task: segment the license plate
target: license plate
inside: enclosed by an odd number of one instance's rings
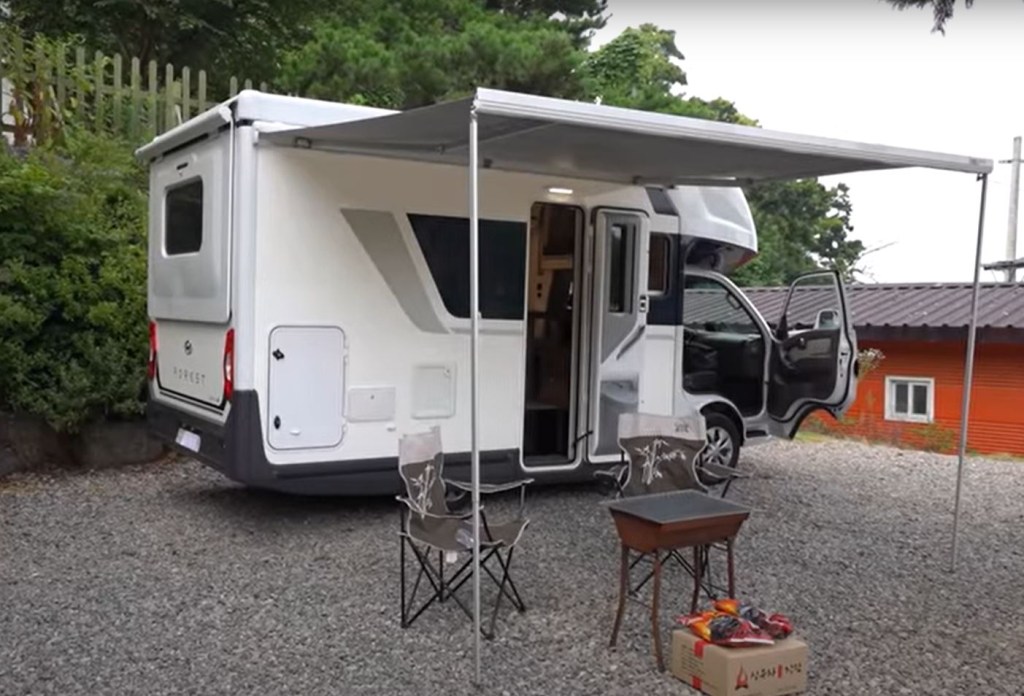
[[[195,452],[199,452],[201,439],[200,434],[181,428],[177,432],[176,440],[177,444],[185,448]]]

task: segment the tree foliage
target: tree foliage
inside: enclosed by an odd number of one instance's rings
[[[746,192],[758,230],[759,256],[735,273],[736,282],[748,285],[785,285],[799,274],[824,267],[839,270],[847,280],[853,278],[858,260],[864,252],[863,243],[851,238],[849,190],[844,184],[830,190],[815,180],[761,183],[747,188]],[[589,56],[581,69],[589,97],[614,105],[747,125],[757,125],[756,121],[742,114],[731,101],[719,98],[710,101],[676,94],[676,89],[686,84],[686,74],[674,61],[684,58],[676,46],[674,33],[649,24],[624,32]]]
[[[65,148],[34,148],[28,156],[0,149],[0,409],[39,415],[59,430],[72,431],[95,417],[130,416],[140,412],[148,341],[146,325],[146,174],[135,164],[129,147],[102,137],[70,133]]]
[[[542,16],[489,11],[477,0],[365,0],[349,4],[314,23],[311,40],[298,48],[284,53],[278,81],[282,88],[309,96],[391,108],[408,108],[428,104],[464,93],[479,85],[531,93],[570,97],[579,96],[575,71],[581,58],[570,33]]]
[[[137,57],[145,64],[148,60],[207,69],[215,80],[236,72],[257,80],[269,78],[276,70],[277,55],[288,46],[305,39],[305,24],[317,14],[334,4],[329,0],[7,0],[12,23],[27,36],[38,34],[54,37],[78,35],[94,50]]]
[[[558,24],[572,36],[574,46],[581,49],[586,48],[593,31],[604,27],[606,23],[607,0],[485,0],[485,7],[490,10],[506,13],[523,18],[532,17],[540,17]]]
[[[920,9],[932,7],[934,20],[933,30],[944,34],[947,22],[952,19],[957,0],[885,0],[897,9],[902,10],[910,8]],[[965,0],[964,4],[967,9],[971,8],[974,4],[973,0]]]

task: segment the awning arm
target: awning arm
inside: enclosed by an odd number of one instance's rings
[[[963,474],[968,436],[968,426],[973,378],[973,370],[976,344],[982,248],[988,181],[988,174],[980,174],[981,192],[972,296],[972,304],[965,363],[964,382],[962,396],[961,421],[954,512],[954,519],[951,558],[951,570],[955,571],[958,554],[959,521],[960,517]]]

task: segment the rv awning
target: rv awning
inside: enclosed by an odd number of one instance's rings
[[[992,172],[993,162],[988,159],[807,136],[691,118],[480,88],[469,98],[356,121],[272,132],[260,136],[283,145],[456,164],[468,163],[469,117],[474,107],[479,118],[479,141],[483,167],[583,179],[628,183],[681,184],[719,183],[814,177],[861,171],[917,167],[981,174]]]

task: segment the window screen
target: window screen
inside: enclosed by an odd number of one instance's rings
[[[195,253],[201,249],[203,238],[203,184],[201,179],[194,179],[184,184],[169,188],[166,193],[165,204],[164,249],[167,256]]]
[[[526,223],[480,219],[479,223],[480,235],[480,310],[483,317],[488,319],[519,320],[523,318],[525,298]],[[463,218],[410,214],[409,219],[418,243],[446,308],[454,317],[469,318],[469,219]]]

